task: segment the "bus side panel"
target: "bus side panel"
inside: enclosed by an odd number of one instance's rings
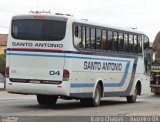
[[[133,84],[133,80],[131,85],[130,83],[132,77],[133,79],[133,76],[132,71],[133,67],[134,59],[116,58],[112,57],[100,56],[78,55],[75,55],[70,54],[67,56],[71,56],[72,55],[72,69],[71,88],[70,93],[72,96],[81,97],[91,97],[93,96],[94,88],[98,79],[102,79],[103,85],[104,83],[104,88],[105,96],[112,96],[112,93],[114,97],[114,92],[116,92],[116,96],[129,95],[131,90],[127,90],[127,93],[124,91],[128,88],[129,84],[131,88]],[[118,67],[113,67],[116,66]],[[119,64],[119,68],[118,66]]]

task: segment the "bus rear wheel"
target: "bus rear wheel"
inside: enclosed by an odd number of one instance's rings
[[[138,90],[138,88],[136,86],[134,93],[134,95],[128,96],[127,97],[127,102],[130,103],[135,103],[137,98]]]
[[[160,96],[160,93],[154,93],[155,96]]]
[[[46,95],[37,95],[37,102],[41,105],[55,105],[56,101],[57,103],[58,96]]]
[[[80,102],[82,106],[88,106],[95,107],[100,105],[101,95],[102,90],[101,92],[101,86],[98,84],[96,88],[94,97],[92,98],[90,98],[80,99]]]

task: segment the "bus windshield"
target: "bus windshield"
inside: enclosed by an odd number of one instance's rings
[[[47,20],[29,19],[21,19],[17,20],[13,20],[12,23],[12,30],[11,28],[12,37],[16,39],[29,40],[46,41],[59,41],[63,39],[65,35],[66,29],[66,22],[64,21],[51,20]]]

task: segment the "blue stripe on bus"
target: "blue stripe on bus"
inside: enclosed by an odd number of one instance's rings
[[[51,55],[37,54],[29,54],[15,53],[7,53],[7,55],[18,56],[29,56],[36,57],[34,56],[39,57],[52,57],[56,58],[54,57],[59,58],[70,58],[83,59],[99,60],[107,60],[114,61],[127,62],[131,62],[127,60],[120,60],[105,58],[94,58],[90,57],[76,56],[72,56],[58,55]]]
[[[51,55],[37,54],[30,54],[16,53],[7,53],[7,55],[18,56],[30,56],[34,57],[32,56],[36,57],[34,56],[39,57],[53,57],[64,58],[64,55]]]
[[[94,52],[83,52],[73,51],[69,51],[65,50],[67,51],[63,50],[51,49],[41,49],[29,48],[25,49],[27,48],[7,48],[7,51],[11,51],[14,52],[12,51],[20,52],[24,51],[22,52],[43,52],[54,53],[58,53],[73,54],[78,54],[85,55],[100,56],[104,56],[115,57],[119,57],[119,56],[123,58],[133,58],[137,57],[137,55],[131,56],[133,55],[116,55],[116,53],[114,53],[114,55],[111,53],[98,53],[98,54]]]
[[[96,85],[93,83],[72,83],[71,86],[71,88],[78,88],[76,87],[81,88],[88,87],[86,88],[90,87],[94,87]]]
[[[123,86],[127,77],[130,64],[131,61],[127,60],[120,60],[105,58],[94,58],[90,57],[76,56],[72,56],[56,55],[52,55],[36,54],[30,54],[14,53],[7,53],[7,55],[18,56],[31,56],[44,57],[48,57],[63,58],[68,58],[81,59],[85,59],[100,60],[105,60],[114,61],[127,62],[124,74],[121,81],[117,83],[106,83],[105,82],[104,87],[119,87]],[[75,84],[71,84],[71,88],[75,88],[79,87],[77,88],[88,87],[94,87],[94,83],[73,83]]]

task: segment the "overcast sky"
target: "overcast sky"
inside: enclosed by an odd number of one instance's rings
[[[53,13],[68,13],[74,15],[74,17],[79,18],[87,19],[91,21],[103,24],[115,26],[120,27],[129,27],[129,28],[133,27],[133,28],[137,27],[137,30],[141,31],[147,34],[151,41],[153,41],[155,37],[155,36],[160,30],[160,0],[0,0],[0,33],[8,33],[8,29],[10,21],[12,16],[19,14],[25,14],[29,12],[31,10],[49,10]]]

